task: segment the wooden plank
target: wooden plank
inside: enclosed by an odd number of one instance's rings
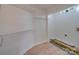
[[[75,47],[73,47],[70,45],[59,40],[55,39],[51,39],[50,42],[50,43],[54,44],[67,51],[73,54],[78,55],[79,55],[79,49]]]

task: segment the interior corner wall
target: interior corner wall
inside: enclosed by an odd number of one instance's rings
[[[48,40],[48,35],[47,37],[48,33],[47,35],[48,30],[47,32],[47,28],[46,23],[47,25],[46,21],[46,17],[44,16],[45,17],[39,16],[34,16],[29,12],[19,8],[14,7],[16,6],[6,5],[1,5],[0,12],[0,41],[2,37],[3,41],[4,42],[0,42],[1,46],[0,44],[0,55],[13,55],[24,54],[28,50],[34,46],[38,44],[42,43]]]
[[[53,14],[49,15],[48,20],[48,31],[49,39],[56,38],[67,43],[71,45],[73,45],[77,47],[79,47],[79,32],[77,31],[76,30],[77,27],[79,27],[79,11],[75,10],[74,11],[70,11],[67,13],[65,12]],[[67,34],[67,37],[64,35]]]
[[[34,17],[33,18],[33,30],[34,28],[33,33],[35,34],[34,37],[35,41],[34,39],[34,45],[39,44],[45,42],[49,41],[48,40],[48,36],[47,31],[48,33],[47,28],[48,30],[47,25],[46,20],[47,22],[46,17],[47,16],[36,16]]]

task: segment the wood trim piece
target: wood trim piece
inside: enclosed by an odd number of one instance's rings
[[[51,39],[50,42],[50,43],[54,44],[67,51],[70,53],[74,54],[75,55],[79,55],[79,49],[74,46],[72,46],[59,40],[55,39]]]

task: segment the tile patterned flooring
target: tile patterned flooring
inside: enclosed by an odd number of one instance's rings
[[[69,54],[58,47],[48,42],[46,42],[41,44],[40,44],[36,46],[35,46],[27,51],[25,54],[26,55],[67,55]]]

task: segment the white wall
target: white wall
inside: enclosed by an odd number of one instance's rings
[[[1,28],[2,30],[0,32],[1,35],[7,34],[14,33],[22,31],[31,30],[32,28],[32,15],[28,12],[18,8],[8,5],[2,5],[1,8],[0,12],[1,11],[0,15],[1,13],[1,19],[3,20],[0,20],[1,22]]]
[[[74,9],[74,10],[67,13],[64,12],[60,14],[61,13],[52,14],[48,16],[48,32],[49,30],[48,34],[49,32],[48,36],[49,34],[49,39],[54,38],[60,39],[61,40],[69,44],[74,45],[78,47],[79,47],[79,32],[76,31],[76,27],[79,27],[79,11],[78,11]],[[67,34],[68,36],[66,38],[64,34]]]
[[[1,5],[0,12],[0,33],[1,37],[0,35],[0,41],[2,38],[2,41],[0,45],[0,54],[5,54],[3,55],[7,54],[11,55],[16,54],[24,54],[27,50],[36,45],[46,41],[48,40],[47,37],[48,39],[47,35],[47,31],[46,28],[47,30],[46,21],[46,17],[44,16],[45,17],[39,16],[34,16],[30,13],[29,12],[22,9],[20,9],[10,5]]]
[[[13,6],[7,5],[1,5],[0,12],[0,36],[1,34],[0,39],[2,36],[3,40],[3,41],[0,47],[0,54],[24,54],[27,50],[33,46],[33,40],[32,25],[32,17],[31,13],[30,13],[27,11],[25,11],[21,9],[17,8]]]
[[[38,44],[43,42],[48,41],[48,36],[47,31],[48,33],[47,28],[47,22],[45,21],[47,21],[45,16],[36,16],[34,17],[33,18],[33,33],[35,34],[34,37],[34,44]]]
[[[3,38],[3,42],[1,47],[0,45],[0,55],[4,54],[3,55],[7,54],[5,55],[10,55],[23,54],[30,48],[33,46],[33,38],[32,31],[25,31],[21,32],[12,34],[4,35]]]

